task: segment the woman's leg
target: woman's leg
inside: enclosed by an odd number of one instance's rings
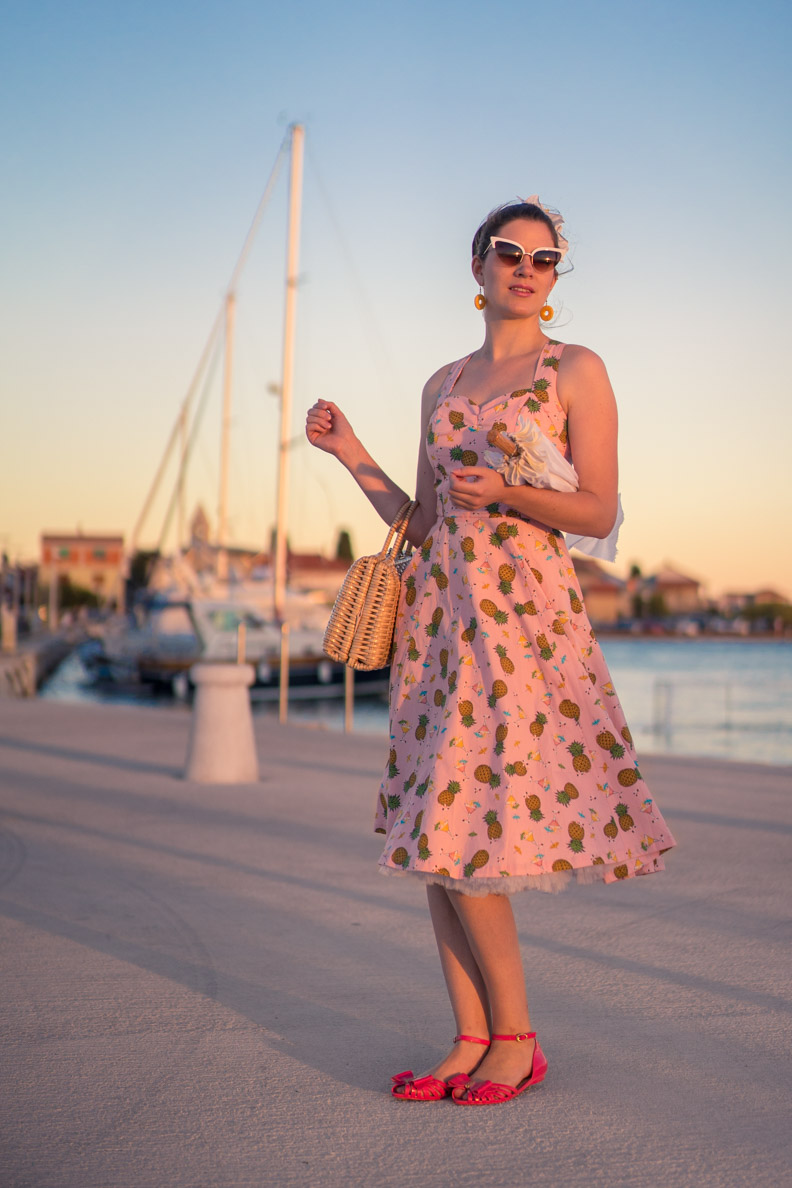
[[[448,892],[447,897],[463,929],[470,951],[485,987],[493,1034],[519,1034],[531,1031],[524,976],[515,921],[509,896],[503,895],[472,896],[457,892]],[[530,1040],[522,1042],[494,1042],[476,1071],[475,1079],[515,1085],[530,1073],[535,1043]]]
[[[457,1033],[487,1039],[490,1033],[489,1012],[485,983],[471,951],[464,928],[447,892],[441,885],[429,884],[426,891],[442,969],[455,1019]],[[443,1080],[458,1072],[470,1072],[480,1062],[485,1051],[483,1046],[462,1041],[454,1045],[447,1057],[429,1071]]]

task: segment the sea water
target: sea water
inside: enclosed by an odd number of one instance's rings
[[[792,641],[604,637],[600,642],[639,753],[699,756],[792,766]],[[130,701],[130,696],[89,687],[77,654],[67,659],[42,690],[42,696],[73,700]],[[344,724],[343,703],[338,700],[293,701],[289,708],[289,718],[340,730]],[[389,716],[383,699],[358,698],[354,715],[354,729],[361,732],[387,733]],[[277,715],[276,703],[255,703],[255,713]]]
[[[606,637],[600,642],[639,754],[677,754],[783,765],[792,765],[792,641],[773,641],[655,638],[645,639]],[[295,704],[289,711],[294,720],[310,720],[334,729],[343,729],[343,707],[337,702]],[[355,708],[354,727],[362,732],[388,731],[388,707],[375,701],[359,701]],[[273,706],[261,706],[259,712],[275,713]]]

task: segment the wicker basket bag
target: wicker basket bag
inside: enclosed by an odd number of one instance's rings
[[[417,504],[410,501],[402,506],[391,525],[380,554],[358,558],[350,568],[335,602],[324,636],[323,649],[332,660],[340,661],[357,670],[372,671],[386,666],[389,661],[400,590],[401,576],[411,554],[403,552],[409,519]]]

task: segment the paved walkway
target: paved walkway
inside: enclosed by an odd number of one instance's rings
[[[5,1188],[162,1188],[279,1185],[514,1188],[518,1186],[773,1185],[789,1182],[790,1004],[792,773],[789,769],[658,758],[641,764],[680,843],[662,876],[552,896],[529,893],[516,901],[534,1017],[551,1066],[545,1085],[507,1105],[483,1110],[394,1102],[386,1093],[392,1072],[421,1068],[442,1052],[453,1031],[420,887],[377,875],[378,839],[369,829],[385,741],[256,722],[263,777],[258,785],[210,789],[180,779],[189,722],[186,710],[72,706],[37,700],[0,705],[0,944],[2,948],[0,1178]]]

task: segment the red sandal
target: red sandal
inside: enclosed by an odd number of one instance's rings
[[[452,1078],[447,1082],[430,1074],[416,1079],[411,1069],[392,1077],[393,1085],[391,1091],[392,1095],[398,1099],[414,1101],[438,1101],[451,1094],[451,1084]],[[467,1041],[489,1047],[491,1041],[465,1035],[456,1035],[453,1042]],[[456,1074],[465,1080],[471,1074]]]
[[[516,1087],[497,1083],[491,1081],[473,1082],[463,1074],[457,1074],[449,1079],[447,1083],[451,1091],[453,1103],[463,1106],[473,1106],[505,1103],[544,1080],[549,1065],[537,1040],[535,1046],[531,1071]],[[491,1040],[523,1042],[535,1038],[536,1032],[513,1035],[492,1035]],[[463,1098],[456,1094],[466,1090],[467,1096]]]

